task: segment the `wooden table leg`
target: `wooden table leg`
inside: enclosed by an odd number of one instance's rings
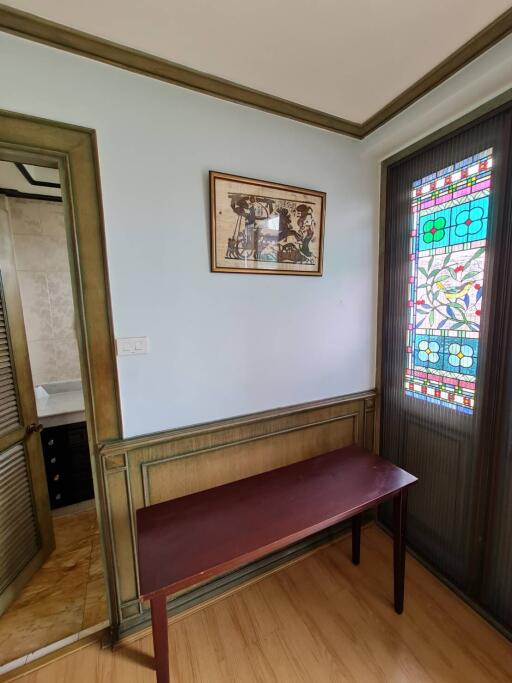
[[[166,603],[166,595],[160,595],[150,600],[155,664],[157,683],[169,683],[169,660],[168,637],[168,625]]]
[[[406,527],[407,503],[407,489],[403,489],[393,498],[393,513],[394,543],[393,547],[394,555],[394,603],[395,611],[399,614],[403,613],[404,597],[405,563],[406,551],[405,537]]]
[[[360,548],[361,526],[361,521],[362,515],[358,514],[352,517],[352,561],[354,565],[359,565],[360,561]]]

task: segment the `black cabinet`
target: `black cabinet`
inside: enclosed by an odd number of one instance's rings
[[[57,508],[94,498],[92,475],[87,437],[86,422],[72,424],[46,428],[42,431],[41,435],[51,509]]]

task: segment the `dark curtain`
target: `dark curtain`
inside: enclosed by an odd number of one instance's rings
[[[473,600],[479,603],[506,627],[512,627],[512,555],[510,538],[512,533],[512,434],[509,417],[512,401],[512,365],[509,361],[509,351],[512,347],[512,236],[510,217],[512,178],[510,170],[510,136],[512,121],[510,110],[502,109],[389,167],[387,171],[381,374],[381,454],[419,477],[419,483],[409,493],[408,540],[411,548],[433,568]],[[409,321],[410,236],[413,183],[491,148],[492,166],[482,299],[474,411],[462,412],[446,407],[446,401],[430,402],[406,393],[404,374],[406,366],[406,332]],[[390,525],[391,513],[389,506],[381,506],[379,518],[383,524]],[[459,291],[445,296],[465,297],[463,280]]]
[[[508,636],[512,631],[512,324],[512,128],[509,126],[509,139],[504,142],[510,153],[505,179],[504,199],[501,208],[499,229],[496,236],[496,272],[491,335],[492,341],[491,360],[492,368],[489,372],[489,392],[494,398],[493,404],[494,414],[489,415],[487,430],[484,437],[483,452],[488,454],[488,480],[486,484],[488,491],[481,530],[484,556],[481,566],[480,582],[477,586],[481,602],[494,618],[508,630]]]

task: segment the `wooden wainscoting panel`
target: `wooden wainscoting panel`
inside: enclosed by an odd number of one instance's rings
[[[354,443],[357,439],[358,412],[344,416],[332,418],[317,425],[291,429],[268,437],[258,437],[233,445],[219,446],[185,456],[177,456],[142,464],[144,503],[150,505],[251,476],[321,454]]]
[[[363,431],[364,429],[363,447],[373,452],[374,448],[375,421],[376,411],[376,398],[372,396],[365,399],[364,402],[364,424]]]
[[[112,544],[115,567],[115,581],[117,597],[117,605],[118,616],[122,619],[121,606],[138,598],[137,565],[135,555],[135,540],[134,531],[135,527],[133,522],[134,510],[131,501],[127,467],[117,467],[106,471],[105,480],[108,500],[109,528],[112,538]]]
[[[301,411],[294,407],[286,411],[281,410],[264,412],[262,420],[255,415],[203,425],[196,429],[180,429],[169,432],[163,441],[160,435],[150,436],[145,444],[139,438],[137,447],[131,451],[129,441],[126,449],[132,500],[135,509],[162,500],[167,500],[191,492],[186,481],[182,482],[178,476],[165,476],[157,498],[150,496],[147,485],[149,481],[149,471],[153,466],[162,471],[161,464],[183,458],[189,459],[203,454],[207,457],[201,459],[201,471],[193,474],[202,483],[193,489],[200,490],[279,466],[283,454],[274,450],[274,461],[270,455],[259,469],[250,463],[253,458],[260,459],[269,447],[266,442],[278,435],[286,435],[286,439],[281,443],[281,450],[285,442],[300,442],[299,434],[303,438],[306,431],[314,426],[326,425],[323,431],[323,445],[327,447],[326,435],[330,432],[337,435],[340,427],[334,423],[344,420],[343,431],[343,444],[357,443],[362,446],[364,407],[362,398],[337,400],[339,401],[314,404]],[[237,449],[237,459],[231,461],[232,472],[227,479],[219,479],[217,470],[222,459],[228,457],[233,448]],[[312,446],[308,454],[302,457],[311,457],[321,452]],[[216,459],[215,466],[210,467],[208,463],[211,458]],[[333,450],[340,442],[332,437]],[[249,456],[250,444],[258,444]],[[105,455],[111,452],[108,444],[104,450]]]
[[[121,634],[141,626],[147,618],[137,600],[139,594],[135,545],[134,520],[137,509],[273,469],[354,443],[371,448],[370,437],[373,430],[375,392],[361,394],[296,406],[147,436],[103,444],[101,451],[101,466],[108,501],[110,540],[114,555],[117,611]],[[209,597],[209,585],[187,592],[185,597],[197,591],[201,600]],[[246,571],[240,573],[240,581],[247,575]],[[216,585],[214,591],[223,590]]]

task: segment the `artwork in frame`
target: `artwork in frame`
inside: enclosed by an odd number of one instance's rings
[[[222,173],[210,171],[211,243],[211,268],[213,272],[222,272],[297,275],[322,275],[324,221],[326,194],[322,192]]]

